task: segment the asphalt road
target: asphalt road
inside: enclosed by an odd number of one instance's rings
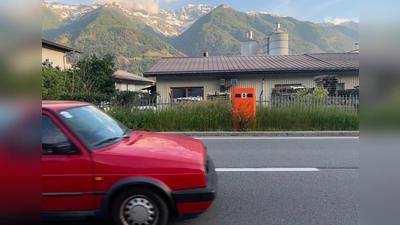
[[[219,191],[217,199],[209,210],[196,219],[171,223],[171,225],[243,225],[285,225],[294,224],[298,225],[327,224],[358,224],[358,212],[359,138],[273,138],[231,137],[223,138],[203,137],[201,138],[208,148],[208,152],[219,170]],[[85,224],[96,225],[105,225],[109,223],[101,221],[67,221],[65,222],[46,222],[47,225],[81,225]]]

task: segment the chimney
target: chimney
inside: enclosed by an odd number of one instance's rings
[[[208,51],[203,51],[203,57],[208,57],[209,55]]]
[[[246,40],[252,40],[253,38],[253,33],[250,29],[249,31],[246,31]]]
[[[275,31],[278,31],[280,28],[281,23],[278,23],[278,22],[274,24],[275,26]]]

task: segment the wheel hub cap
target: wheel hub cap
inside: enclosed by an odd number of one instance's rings
[[[155,219],[155,213],[153,204],[146,199],[144,198],[133,198],[127,202],[124,208],[124,217],[127,223],[133,225],[152,225]]]

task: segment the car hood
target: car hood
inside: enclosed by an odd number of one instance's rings
[[[205,148],[202,142],[199,140],[192,138],[174,135],[150,132],[133,131],[129,138],[121,142],[99,151],[102,153],[100,154],[114,155],[114,156],[118,155],[130,157],[139,157],[143,160],[148,159],[154,159],[173,162],[181,162],[191,164],[203,165],[206,158]]]

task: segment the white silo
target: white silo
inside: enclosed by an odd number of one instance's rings
[[[289,54],[289,40],[288,33],[280,29],[280,23],[275,23],[274,31],[266,38],[267,42],[266,45],[264,42],[264,55],[285,55]]]
[[[258,43],[257,41],[253,39],[252,32],[253,31],[247,31],[246,33],[246,37],[245,41],[242,42],[241,51],[241,55],[244,56],[253,56],[257,55],[258,49]]]
[[[265,37],[267,38],[264,38],[263,43],[263,47],[262,45],[263,50],[263,54],[265,55],[269,55],[269,37]]]
[[[288,33],[280,29],[280,23],[276,23],[275,26],[275,30],[270,34],[269,39],[269,55],[285,55],[289,54],[289,46],[288,41],[289,43]]]

